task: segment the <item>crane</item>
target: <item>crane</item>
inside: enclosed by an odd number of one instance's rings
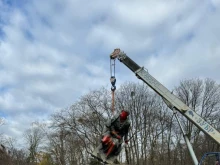
[[[192,109],[189,107],[173,94],[164,86],[152,76],[149,73],[144,67],[141,67],[137,64],[122,51],[118,48],[117,47],[110,55],[110,59],[114,60],[117,59],[130,69],[131,71],[135,73],[135,75],[150,87],[158,94],[162,97],[164,101],[170,109],[174,111],[178,111],[197,127],[208,136],[212,139],[219,145],[220,145],[220,133],[213,127],[208,123]],[[189,142],[188,137],[184,135],[184,137],[195,165],[198,165],[198,161],[195,156],[195,154],[190,143]],[[185,134],[180,124],[178,120],[179,124],[183,133]]]

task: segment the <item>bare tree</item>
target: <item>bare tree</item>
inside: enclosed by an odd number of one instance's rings
[[[108,96],[110,92],[103,88],[99,90],[92,91],[83,97],[77,102],[70,107],[62,110],[61,112],[57,113],[52,116],[53,124],[52,128],[54,129],[53,135],[50,139],[53,144],[59,144],[62,140],[55,137],[60,137],[64,132],[65,136],[62,138],[64,142],[61,146],[65,146],[66,147],[57,148],[56,151],[60,155],[64,154],[65,159],[66,163],[75,162],[78,164],[88,164],[88,156],[93,152],[94,148],[98,146],[100,141],[100,137],[104,128],[104,124],[106,120],[106,116],[110,115],[110,103],[109,105],[110,100]],[[65,148],[62,151],[61,148]],[[59,161],[60,163],[60,159],[58,157]]]
[[[186,104],[202,116],[202,118],[215,127],[219,130],[220,120],[219,122],[220,114],[220,87],[214,80],[208,79],[203,80],[201,79],[189,79],[191,80],[187,80],[181,81],[179,86],[175,88],[175,92],[180,99]],[[204,137],[203,133],[201,133],[201,130],[196,127],[190,122],[183,118],[182,121],[185,124],[185,128],[187,132],[189,138],[193,144],[195,151],[200,158],[202,153],[201,150],[204,152],[212,151],[216,150],[218,148],[217,144],[207,137]],[[206,145],[203,144],[208,144]]]
[[[29,129],[25,132],[24,137],[28,145],[29,154],[28,158],[28,162],[34,164],[38,163],[37,162],[37,153],[40,145],[44,137],[44,133],[42,132],[41,128],[34,126],[33,127]]]
[[[5,122],[4,118],[0,117],[0,128]],[[3,134],[4,133],[0,132],[0,144],[2,142],[3,138]]]
[[[165,131],[166,132],[168,128],[168,118],[170,114],[165,110],[165,106],[161,98],[156,94],[148,89],[144,83],[143,85],[131,83],[124,83],[120,88],[117,94],[117,99],[116,104],[119,108],[117,109],[122,109],[124,108],[130,111],[130,117],[132,126],[132,130],[129,135],[130,135],[129,153],[130,157],[127,162],[131,164],[143,165],[148,164],[158,164],[158,155],[159,151],[163,151],[162,147],[161,147],[166,135]],[[135,95],[131,95],[131,93],[135,93]]]
[[[124,160],[122,155],[125,155],[127,164],[148,165],[167,165],[171,164],[176,165],[183,165],[192,163],[189,157],[187,147],[183,140],[181,131],[173,115],[172,111],[167,108],[161,97],[151,90],[144,84],[127,83],[122,84],[116,91],[115,104],[116,113],[123,109],[129,110],[132,128],[129,134],[130,143],[121,153],[119,158],[122,162]],[[47,151],[53,157],[54,161],[57,165],[71,164],[76,165],[81,165],[95,163],[95,161],[90,161],[90,155],[94,149],[100,142],[100,138],[105,126],[105,122],[112,116],[111,105],[111,91],[104,88],[98,90],[92,91],[83,96],[75,103],[71,106],[57,113],[52,116],[52,125],[48,131],[47,129],[49,142]],[[220,130],[220,115],[219,111],[220,95],[219,86],[215,81],[208,79],[204,80],[196,79],[181,81],[180,85],[175,89],[175,93],[181,100],[198,113],[211,124]],[[180,116],[182,122],[186,129],[197,154],[199,156],[206,151],[215,151],[219,150],[218,146],[212,141],[202,134],[197,128],[184,118]]]

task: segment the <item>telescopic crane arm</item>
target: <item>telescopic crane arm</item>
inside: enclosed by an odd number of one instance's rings
[[[178,111],[190,121],[194,124],[202,131],[211,138],[219,145],[220,145],[220,133],[213,127],[209,124],[193,110],[191,109],[178,98],[173,94],[165,87],[147,72],[144,68],[145,67],[141,67],[137,64],[131,59],[123,52],[119,49],[115,49],[113,53],[110,56],[111,60],[116,58],[121,62],[127,66],[130,70],[134,72],[137,77],[143,81],[162,97],[169,108],[173,110],[174,109],[178,110]]]

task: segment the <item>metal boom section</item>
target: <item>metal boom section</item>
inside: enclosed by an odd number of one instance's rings
[[[126,65],[129,69],[135,73],[137,77],[143,81],[149,86],[164,99],[165,103],[167,104],[169,108],[173,109],[174,108],[177,110],[190,121],[194,124],[202,131],[211,138],[215,141],[216,141],[219,146],[220,144],[220,133],[213,127],[208,123],[194,111],[191,109],[178,98],[159,82],[144,69],[144,67],[141,67],[128,57],[125,53],[120,51],[120,49],[115,49],[113,53],[109,56],[112,58],[118,58],[119,61]]]

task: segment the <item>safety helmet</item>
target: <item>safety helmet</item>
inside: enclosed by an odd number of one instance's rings
[[[125,110],[122,110],[120,114],[120,120],[122,121],[126,120],[128,115],[129,115],[129,112]]]

